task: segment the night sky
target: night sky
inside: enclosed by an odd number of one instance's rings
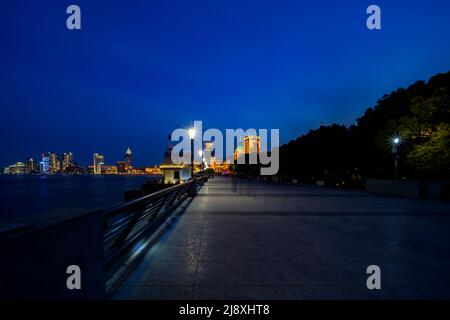
[[[39,156],[43,152],[73,152],[76,161],[84,165],[91,162],[93,152],[104,153],[106,164],[121,160],[128,145],[133,150],[136,165],[152,165],[161,163],[169,132],[176,128],[189,126],[194,120],[203,120],[204,128],[279,128],[282,144],[322,124],[338,123],[350,125],[384,94],[450,69],[450,0],[372,1],[382,8],[382,31],[371,31],[366,28],[366,7],[373,2],[352,0],[292,1],[237,0],[83,1],[36,1],[2,1],[0,12],[0,102],[1,166]],[[82,13],[82,30],[70,32],[66,27],[66,7],[71,4],[80,5]]]

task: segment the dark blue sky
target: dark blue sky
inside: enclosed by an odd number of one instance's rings
[[[136,165],[148,165],[161,162],[168,135],[173,129],[189,125],[194,120],[203,120],[205,128],[279,128],[282,142],[286,142],[324,123],[350,124],[385,93],[450,69],[450,2],[446,0],[373,1],[382,8],[382,31],[370,31],[365,28],[366,8],[372,2],[352,0],[329,1],[221,0],[195,1],[186,0],[134,1],[33,1],[15,0],[2,3],[0,11],[0,69],[1,145],[0,166],[48,151],[72,151],[79,162],[86,164],[95,152],[104,153],[107,164],[121,159],[128,145],[133,149]],[[66,30],[66,7],[71,4],[80,5],[82,12],[82,31]]]

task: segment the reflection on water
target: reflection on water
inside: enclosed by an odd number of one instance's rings
[[[104,176],[100,175],[96,176],[92,175],[72,176],[0,176],[0,221],[10,220],[46,212],[62,208],[70,208],[79,209],[83,208],[89,209],[107,208],[123,201],[125,190],[139,188],[141,184],[153,178],[146,176]]]

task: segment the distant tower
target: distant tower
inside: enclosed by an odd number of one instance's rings
[[[46,153],[42,154],[42,159],[41,166],[40,170],[41,174],[50,174],[50,153]]]
[[[71,152],[65,152],[63,155],[63,160],[62,171],[65,172],[69,167],[73,166],[74,162],[73,155]]]
[[[61,166],[60,161],[57,154],[55,153],[49,153],[50,161],[50,174],[55,174],[59,172],[60,172]]]
[[[102,166],[104,163],[104,157],[102,154],[94,153],[93,158],[93,164],[94,174],[101,174],[102,172]]]
[[[213,142],[209,141],[205,141],[204,144],[204,156],[205,162],[208,166],[209,165],[214,162],[215,162],[215,152]]]
[[[132,169],[132,153],[130,148],[128,147],[125,154],[125,161],[126,171],[128,171]]]
[[[31,157],[28,161],[27,166],[27,171],[29,174],[33,174],[37,172],[36,165],[36,163],[34,159],[32,158]]]
[[[255,153],[259,153],[260,149],[260,137],[258,136],[247,136],[245,137],[244,150],[245,154]]]

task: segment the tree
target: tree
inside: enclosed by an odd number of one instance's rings
[[[374,107],[368,108],[362,117],[358,118],[355,125],[347,127],[336,124],[329,126],[322,126],[280,147],[280,174],[286,176],[311,177],[336,177],[349,178],[361,175],[367,177],[390,178],[393,174],[392,139],[393,135],[400,135],[402,142],[400,156],[402,175],[411,178],[443,178],[450,179],[449,171],[450,165],[449,153],[450,119],[450,72],[431,77],[428,82],[418,81],[406,89],[401,88],[383,96]]]
[[[413,146],[412,151],[407,154],[407,163],[413,168],[414,172],[418,177],[425,178],[450,179],[450,124],[438,124],[432,132],[430,137],[424,142]]]

